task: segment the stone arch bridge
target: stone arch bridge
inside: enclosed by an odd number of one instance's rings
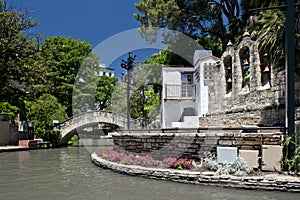
[[[92,124],[105,123],[115,124],[121,128],[127,128],[127,117],[121,114],[105,111],[90,111],[88,112],[73,116],[65,121],[61,123],[56,127],[60,130],[60,144],[62,145],[67,144],[71,137],[75,135],[75,130],[78,128],[87,126]],[[130,128],[132,129],[136,129],[140,128],[140,121],[131,119]]]

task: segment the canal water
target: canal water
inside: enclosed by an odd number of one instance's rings
[[[90,159],[90,152],[84,147],[69,147],[67,148],[36,150],[17,152],[0,153],[0,200],[33,200],[37,199],[50,200],[86,200],[84,199],[93,200],[161,200],[228,200],[244,200],[262,199],[267,200],[274,199],[279,200],[283,199],[288,200],[300,200],[300,194],[294,193],[267,191],[235,189],[198,185],[194,185],[155,180],[119,174],[106,169],[99,168],[92,163]]]

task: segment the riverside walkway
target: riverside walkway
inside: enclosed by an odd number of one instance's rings
[[[2,152],[17,151],[29,150],[29,148],[27,148],[20,146],[0,146],[0,154]]]

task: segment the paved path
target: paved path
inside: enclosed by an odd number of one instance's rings
[[[0,153],[2,152],[17,151],[24,150],[28,150],[31,148],[27,148],[19,146],[0,146]]]

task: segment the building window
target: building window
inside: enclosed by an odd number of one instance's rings
[[[193,74],[191,73],[182,73],[181,76],[181,81],[183,85],[185,85],[190,84],[188,85],[193,84]]]
[[[182,96],[183,97],[189,97],[193,96],[194,93],[193,88],[194,90],[193,83],[193,73],[182,73],[181,76],[182,90],[181,88]]]

